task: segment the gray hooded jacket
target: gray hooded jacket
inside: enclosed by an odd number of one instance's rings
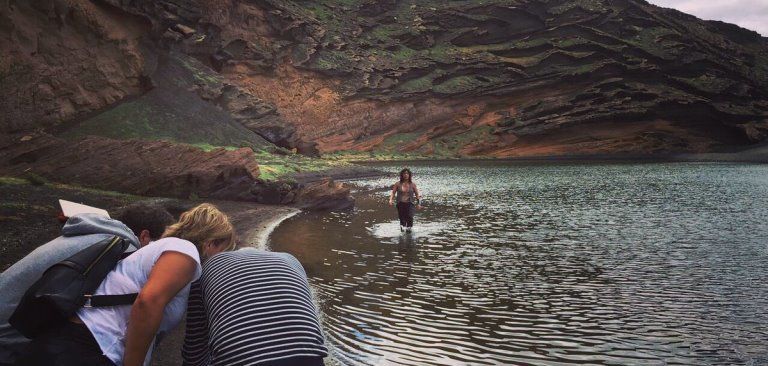
[[[117,235],[128,241],[131,245],[127,251],[132,251],[141,247],[138,239],[128,227],[119,221],[94,214],[82,214],[71,217],[62,228],[62,235],[51,241],[40,246],[6,270],[0,274],[0,331],[0,365],[10,357],[11,349],[16,348],[29,341],[8,324],[8,320],[25,292],[42,274],[49,267],[67,258],[85,248],[107,238]]]

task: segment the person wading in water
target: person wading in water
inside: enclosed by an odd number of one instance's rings
[[[397,202],[397,207],[401,230],[411,231],[413,224],[414,208],[421,209],[420,200],[420,194],[416,184],[412,182],[412,174],[410,170],[406,168],[399,173],[400,181],[394,184],[389,200],[389,204],[393,206],[393,201],[396,196]]]

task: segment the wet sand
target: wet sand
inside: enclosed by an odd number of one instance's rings
[[[89,190],[57,185],[35,185],[11,179],[3,178],[0,182],[0,252],[0,271],[4,271],[14,263],[36,248],[59,235],[62,225],[56,218],[60,211],[58,199],[63,199],[103,208],[112,213],[121,207],[144,198],[107,192]]]

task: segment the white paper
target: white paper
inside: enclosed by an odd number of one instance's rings
[[[86,213],[90,213],[99,215],[104,216],[108,218],[110,217],[107,211],[102,209],[73,202],[59,199],[59,201],[63,214],[67,217],[71,217],[78,214]]]

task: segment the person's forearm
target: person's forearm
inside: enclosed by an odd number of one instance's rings
[[[132,306],[126,337],[125,352],[123,360],[125,366],[138,366],[142,365],[161,322],[163,313],[164,305],[156,301],[142,299],[141,295]]]

